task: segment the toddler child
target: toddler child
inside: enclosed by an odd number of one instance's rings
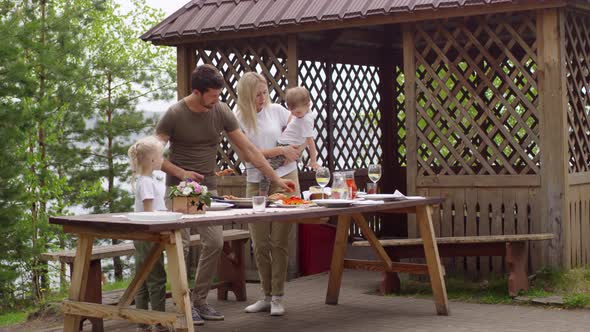
[[[286,101],[287,107],[291,114],[287,127],[281,134],[277,143],[278,146],[287,146],[294,145],[298,146],[298,152],[300,153],[307,147],[309,147],[309,161],[308,166],[315,170],[318,168],[317,159],[317,151],[314,140],[314,122],[315,116],[310,110],[310,95],[307,89],[303,87],[295,87],[287,90],[286,95]],[[278,155],[268,159],[270,165],[275,170],[285,163],[285,155]],[[270,179],[263,176],[260,182],[260,193],[266,195],[270,186]]]

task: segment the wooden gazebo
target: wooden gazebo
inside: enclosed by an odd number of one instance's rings
[[[586,266],[590,263],[590,132],[588,91],[590,84],[590,1],[550,0],[415,0],[192,0],[141,37],[147,42],[177,47],[178,98],[190,93],[189,74],[198,63],[211,63],[221,70],[228,82],[223,97],[231,108],[235,106],[237,80],[246,71],[260,71],[269,81],[272,101],[282,102],[287,86],[304,85],[311,91],[315,109],[319,114],[316,125],[320,161],[332,169],[362,169],[357,173],[359,185],[367,181],[365,169],[370,163],[379,162],[385,167],[381,185],[386,192],[398,189],[413,194],[447,197],[446,201],[435,214],[438,236],[537,233],[555,233],[555,240],[542,244],[531,244],[531,269],[547,265],[567,267]],[[483,275],[503,270],[502,259],[480,257],[445,261],[447,268]],[[219,165],[240,171],[240,161],[226,141],[220,148]],[[378,229],[382,234],[406,233],[404,228]],[[407,233],[411,238],[417,235],[414,221],[408,220]],[[302,182],[310,183],[309,171],[301,168]]]

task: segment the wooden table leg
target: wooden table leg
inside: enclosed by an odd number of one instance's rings
[[[423,243],[425,256],[427,265],[436,308],[438,315],[450,315],[446,289],[437,245],[433,226],[430,206],[419,206],[416,210],[416,217],[420,233]]]
[[[180,230],[175,230],[171,240],[166,245],[167,258],[168,262],[168,272],[170,276],[170,283],[172,290],[172,295],[176,305],[176,311],[179,315],[181,319],[176,321],[181,325],[179,326],[175,326],[177,332],[195,332],[192,317],[192,306],[190,298],[190,289],[188,285],[187,274],[183,251],[182,239]]]
[[[335,240],[332,257],[328,288],[325,303],[334,305],[338,303],[339,292],[340,290],[344,265],[344,257],[346,250],[351,218],[349,215],[340,215],[338,218]]]
[[[88,273],[87,285],[90,285],[90,287],[86,289],[86,293],[84,297],[84,302],[102,303],[102,277],[101,260],[97,259],[90,262],[89,275]],[[89,317],[91,318],[86,318],[91,322],[92,326],[92,332],[103,332],[104,330],[103,319],[101,318]]]
[[[69,300],[78,302],[84,300],[90,265],[90,258],[92,254],[92,247],[93,237],[85,234],[79,234],[76,254],[74,262],[74,268],[69,293]],[[77,315],[66,314],[64,317],[64,332],[78,332],[80,320],[81,316]]]

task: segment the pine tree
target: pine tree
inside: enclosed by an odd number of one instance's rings
[[[72,172],[79,168],[76,139],[84,128],[84,119],[88,117],[88,98],[87,80],[89,69],[84,60],[83,31],[90,22],[87,13],[97,10],[94,1],[59,1],[41,0],[37,1],[22,1],[6,5],[8,15],[19,23],[12,26],[14,30],[12,43],[19,52],[23,64],[21,70],[13,73],[19,89],[10,96],[15,110],[27,116],[27,123],[22,129],[22,139],[16,142],[15,155],[25,161],[25,165],[19,169],[19,176],[15,179],[24,189],[23,203],[27,210],[19,217],[19,228],[29,236],[24,242],[30,249],[29,253],[19,258],[25,270],[21,273],[24,278],[30,272],[33,298],[41,298],[44,291],[48,289],[47,265],[39,260],[39,255],[63,240],[60,229],[48,224],[48,216],[52,214],[65,214],[65,206],[79,204],[79,196],[95,187],[89,181],[73,186],[70,182]]]
[[[84,178],[102,180],[104,190],[85,202],[87,207],[95,213],[110,213],[128,211],[132,208],[133,198],[125,185],[129,178],[129,169],[127,159],[127,147],[139,136],[153,133],[154,119],[148,118],[136,107],[141,98],[159,99],[172,97],[175,76],[173,57],[170,48],[158,48],[139,40],[139,36],[162,19],[163,13],[148,7],[140,1],[133,1],[133,11],[124,14],[113,1],[105,1],[100,15],[93,16],[93,23],[87,33],[87,41],[89,56],[89,63],[92,67],[92,83],[96,94],[93,102],[94,124],[86,133],[85,140],[91,148],[89,162],[95,166]],[[122,265],[119,258],[114,258],[115,277],[118,281],[122,278]],[[118,240],[111,240],[115,245]]]
[[[18,157],[16,152],[18,143],[24,140],[23,129],[28,122],[27,115],[20,112],[16,106],[19,100],[15,98],[23,83],[21,78],[27,69],[21,55],[20,49],[15,41],[16,39],[14,26],[18,25],[18,17],[12,13],[9,1],[0,1],[0,42],[3,46],[0,50],[0,139],[3,143],[0,152],[0,226],[0,286],[0,312],[4,310],[14,302],[15,291],[15,281],[18,277],[18,258],[26,254],[26,242],[22,240],[25,236],[19,227],[18,220],[25,208],[21,202],[22,200],[23,187],[17,179],[20,175],[19,171],[24,166],[24,160]]]

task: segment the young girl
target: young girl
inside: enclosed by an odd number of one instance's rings
[[[152,174],[155,170],[159,170],[163,161],[163,143],[154,136],[149,136],[138,141],[129,148],[128,154],[132,171],[132,186],[135,196],[134,212],[166,210],[164,198],[164,188],[158,185]],[[152,310],[165,311],[166,288],[166,273],[164,267],[163,256],[160,256],[144,283],[139,289],[135,298],[136,308],[141,309],[147,309],[150,302]],[[134,245],[136,249],[136,273],[143,264],[152,247],[152,242],[134,241]],[[152,331],[151,326],[140,324],[137,331]],[[156,331],[168,331],[164,326],[158,325],[154,327]]]

